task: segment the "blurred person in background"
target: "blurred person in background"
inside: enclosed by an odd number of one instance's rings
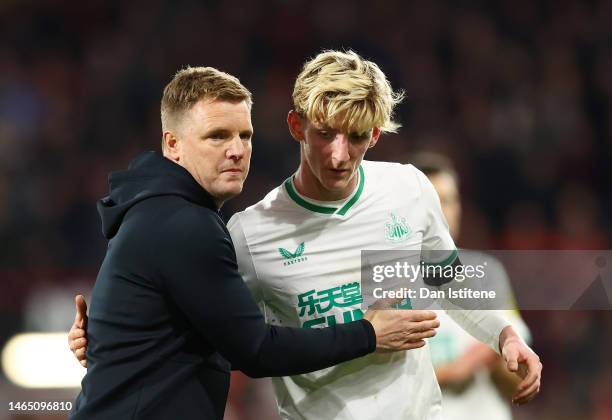
[[[517,376],[509,374],[502,359],[487,346],[477,341],[463,330],[444,311],[437,311],[441,324],[436,336],[428,340],[437,378],[442,391],[442,405],[443,415],[446,420],[511,420],[512,414],[508,400],[518,384]],[[448,223],[450,234],[456,242],[459,238],[461,225],[461,201],[458,176],[450,159],[440,154],[429,152],[423,152],[412,155],[406,159],[420,170],[428,177],[438,194],[443,213]],[[462,264],[475,265],[484,260],[487,262],[487,280],[495,282],[494,289],[506,299],[498,309],[515,309],[506,311],[506,315],[516,329],[529,341],[530,333],[516,308],[508,276],[500,261],[493,257],[476,251],[462,250],[461,255]]]

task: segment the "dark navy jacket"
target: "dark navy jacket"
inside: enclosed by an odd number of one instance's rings
[[[370,353],[375,349],[375,333],[370,323],[364,320],[322,329],[297,329],[267,325],[238,272],[235,253],[228,231],[217,212],[212,198],[185,169],[155,152],[148,152],[137,158],[126,171],[113,173],[109,178],[110,194],[98,203],[105,236],[109,239],[108,250],[97,277],[90,304],[88,328],[88,369],[71,415],[72,419],[222,419],[228,391],[230,368],[239,369],[253,377],[294,375],[320,369]]]

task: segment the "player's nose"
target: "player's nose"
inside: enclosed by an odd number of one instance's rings
[[[342,133],[338,133],[335,137],[331,144],[332,152],[331,156],[334,164],[341,164],[348,161],[350,159],[349,148],[349,143],[348,136]]]

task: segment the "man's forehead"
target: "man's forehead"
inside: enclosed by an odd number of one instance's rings
[[[253,131],[251,120],[251,113],[250,109],[245,101],[233,101],[201,99],[192,106],[184,115],[184,122],[182,125],[198,131],[204,130],[208,131],[212,130],[247,131]]]
[[[201,98],[196,102],[192,105],[191,109],[209,110],[221,110],[229,108],[235,108],[237,107],[246,109],[250,113],[251,110],[246,100],[233,100],[218,98]]]
[[[243,119],[248,118],[250,121],[251,111],[246,101],[232,101],[217,99],[201,99],[192,106],[190,110],[192,114],[194,114],[199,118],[203,117],[210,118]]]

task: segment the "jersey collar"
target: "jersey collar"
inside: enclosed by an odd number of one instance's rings
[[[362,194],[365,180],[364,171],[361,165],[359,167],[359,179],[358,186],[352,196],[340,207],[324,206],[312,203],[304,199],[297,191],[294,185],[293,177],[289,177],[284,183],[285,188],[289,196],[295,203],[304,208],[311,211],[324,214],[336,214],[344,216],[347,212],[358,200]]]

